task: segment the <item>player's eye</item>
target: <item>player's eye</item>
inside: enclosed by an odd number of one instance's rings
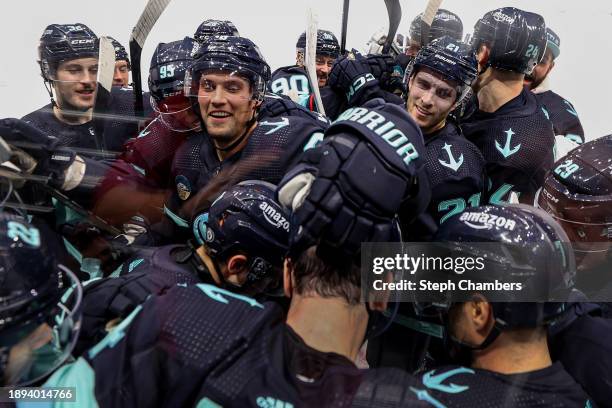
[[[243,88],[241,84],[236,82],[230,82],[225,85],[226,90],[233,93],[240,92],[242,89]]]
[[[438,97],[443,99],[447,99],[451,97],[451,91],[450,91],[446,89],[439,89],[435,92]]]
[[[201,81],[200,85],[200,89],[206,92],[213,92],[215,88],[215,84],[212,81],[206,80],[205,79]]]
[[[431,84],[428,82],[422,79],[417,79],[416,84],[420,89],[424,90],[428,90],[431,88]]]

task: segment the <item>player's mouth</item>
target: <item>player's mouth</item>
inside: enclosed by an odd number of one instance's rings
[[[213,111],[208,114],[209,119],[210,118],[211,118],[216,121],[223,121],[232,116],[233,115],[229,113],[224,111]]]
[[[95,92],[93,89],[83,89],[85,90],[80,90],[76,91],[76,93],[80,99],[89,101],[89,100],[93,99]]]
[[[418,115],[425,117],[430,116],[432,113],[422,108],[417,105],[415,105],[417,112]]]

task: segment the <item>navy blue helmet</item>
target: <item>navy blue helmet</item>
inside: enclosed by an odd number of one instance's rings
[[[276,186],[263,181],[252,180],[242,182],[222,193],[208,209],[197,211],[192,223],[193,236],[198,243],[206,245],[213,259],[224,261],[232,254],[243,253],[249,257],[250,269],[247,277],[248,285],[268,286],[280,282],[280,273],[284,257],[287,252],[290,226],[289,217],[274,198]]]
[[[325,30],[317,30],[317,36],[316,55],[322,55],[329,56],[335,58],[339,57],[340,51],[340,46],[336,37],[331,31]],[[306,47],[306,32],[303,32],[298,39],[296,44],[296,48],[298,52],[304,52]]]
[[[126,61],[128,65],[128,69],[131,69],[131,65],[130,63],[129,56],[124,46],[112,37],[108,36],[108,37],[111,41],[115,51],[115,60],[118,61]]]
[[[202,44],[210,40],[213,36],[217,35],[238,36],[240,35],[235,25],[230,20],[225,20],[207,19],[201,23],[194,34],[194,39]]]
[[[474,53],[469,46],[448,36],[444,36],[434,40],[420,50],[412,64],[412,69],[408,74],[410,76],[415,75],[420,67],[425,67],[433,70],[443,75],[447,79],[458,83],[459,89],[457,96],[458,100],[461,100],[477,76],[477,61]]]
[[[485,206],[469,209],[451,218],[441,225],[434,238],[436,242],[448,243],[453,255],[468,256],[474,259],[478,257],[483,259],[484,266],[482,270],[468,270],[460,277],[475,282],[518,282],[524,284],[521,291],[496,291],[494,301],[490,302],[495,320],[494,328],[482,344],[474,348],[482,349],[491,344],[502,330],[517,328],[533,328],[556,322],[566,309],[569,295],[574,286],[576,267],[569,239],[559,224],[545,212],[534,207],[523,205]],[[444,321],[454,302],[450,300],[431,303],[416,303],[417,314],[422,317],[430,317],[438,312]],[[529,298],[542,298],[542,301],[523,301]],[[486,245],[498,243],[492,249]]]
[[[529,74],[542,58],[546,47],[546,27],[544,19],[541,15],[510,7],[504,7],[486,13],[475,25],[472,40],[472,47],[476,53],[482,44],[490,46],[490,54],[487,65],[497,69],[512,71],[520,73]]]
[[[442,9],[438,9],[430,28],[427,42],[430,42],[436,39],[447,35],[456,41],[461,41],[463,36],[463,25],[461,20],[458,15],[448,10]],[[422,19],[423,13],[422,13],[415,17],[411,23],[409,31],[410,39],[418,43],[421,43],[421,35]]]
[[[263,100],[267,83],[271,77],[270,68],[257,46],[250,40],[244,37],[228,36],[214,36],[208,42],[203,44],[194,56],[194,62],[187,73],[185,87],[185,95],[193,97],[197,96],[202,73],[208,71],[217,71],[236,74],[245,78],[250,82],[252,90],[252,100]]]
[[[55,255],[46,244],[40,230],[19,217],[0,212],[0,385],[26,385],[35,384],[50,374],[69,357],[77,338],[80,325],[80,302],[82,295],[82,289],[77,277],[70,271],[56,261]],[[53,341],[34,350],[22,360],[11,358],[11,348],[23,340],[43,324],[47,324],[47,330],[52,333]],[[68,302],[61,297],[72,284],[73,295]]]
[[[183,95],[184,89],[185,72],[192,63],[192,53],[197,50],[198,45],[191,37],[186,37],[182,40],[166,43],[160,43],[153,52],[149,72],[149,89],[152,97],[158,102],[166,98],[177,95]]]
[[[61,62],[80,58],[93,57],[97,59],[99,51],[99,40],[95,33],[85,25],[80,23],[73,24],[54,24],[47,26],[40,39],[38,50],[39,62],[41,69],[43,78],[47,81],[53,80],[58,66]]]

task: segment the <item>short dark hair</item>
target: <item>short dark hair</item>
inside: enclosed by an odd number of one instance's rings
[[[293,265],[293,276],[295,284],[295,290],[298,295],[313,293],[325,298],[336,297],[340,297],[347,301],[348,304],[353,305],[361,302],[361,278],[360,267],[353,262],[345,259],[343,263],[331,261],[329,258],[318,253],[316,246],[311,246],[292,259]]]

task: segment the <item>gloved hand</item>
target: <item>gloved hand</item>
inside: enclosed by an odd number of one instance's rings
[[[366,58],[353,49],[349,56],[344,56],[335,61],[329,76],[328,84],[331,88],[346,94],[347,100],[351,106],[353,101],[358,100],[360,95],[366,87],[366,83],[373,83],[377,84],[376,79],[371,73],[370,66]]]
[[[390,55],[385,55],[377,54],[375,55],[368,55],[367,58],[372,73],[375,78],[379,80],[380,87],[389,92],[400,95],[405,92],[405,86],[403,83],[403,79],[405,68],[407,64],[405,61],[405,55],[401,55],[395,58]]]
[[[55,187],[61,187],[64,182],[65,172],[75,160],[76,154],[72,151],[68,149],[60,149],[58,138],[46,134],[39,129],[22,120],[11,118],[0,120],[0,135],[9,145],[14,146],[30,155],[37,163],[34,169],[34,173],[38,175],[49,176],[51,185]]]
[[[392,55],[373,54],[366,57],[370,70],[371,74],[382,83],[387,80],[389,76],[393,73],[394,66],[396,65],[395,60]]]

